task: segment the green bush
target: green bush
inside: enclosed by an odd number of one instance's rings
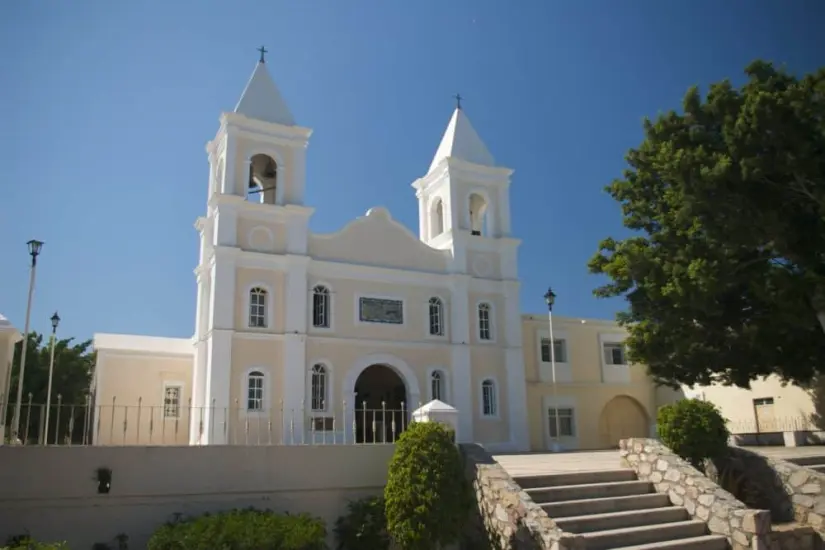
[[[326,529],[322,520],[304,514],[298,515],[279,514],[271,511],[244,509],[205,515],[198,517],[170,522],[155,531],[148,542],[147,550],[325,550]]]
[[[389,466],[388,480],[384,491],[388,533],[401,550],[430,550],[455,542],[461,534],[463,525],[468,516],[472,500],[469,483],[465,480],[461,456],[454,442],[454,432],[440,424],[428,422],[424,423],[413,423],[399,438]]]
[[[347,514],[338,518],[335,528],[335,533],[337,541],[337,550],[387,550],[390,546],[390,540],[387,528],[385,510],[385,502],[382,496],[365,498],[353,501],[348,504]]]
[[[38,542],[27,535],[23,535],[19,536],[13,536],[8,538],[5,545],[0,548],[0,550],[69,550],[68,546],[65,542],[49,543]]]
[[[701,470],[704,459],[714,459],[727,454],[729,434],[725,420],[713,403],[692,399],[685,399],[662,407],[658,410],[657,423],[658,434],[662,442],[677,454]]]

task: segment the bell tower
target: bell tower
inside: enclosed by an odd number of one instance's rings
[[[204,414],[194,415],[190,428],[190,444],[217,444],[226,442],[227,431],[216,424],[217,415],[224,413],[234,401],[230,395],[233,337],[237,330],[248,330],[247,325],[237,326],[238,273],[248,253],[305,256],[307,251],[308,223],[313,209],[304,206],[306,152],[311,130],[298,125],[266,67],[266,49],[261,47],[259,59],[233,111],[221,113],[218,134],[206,145],[209,173],[206,215],[198,218],[195,226],[200,236],[199,263],[195,271],[198,285],[194,343],[196,347],[192,386],[192,405]],[[306,274],[290,270],[286,277],[289,286],[284,293],[291,300],[285,304],[290,333],[304,332],[306,289]],[[293,356],[300,357],[300,349],[287,342]],[[271,325],[258,328],[272,330]]]

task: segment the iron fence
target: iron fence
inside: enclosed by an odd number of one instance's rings
[[[797,416],[781,417],[766,419],[760,419],[728,421],[727,425],[730,433],[736,435],[740,435],[764,433],[792,432],[809,431],[823,431],[824,421],[815,417],[799,415]]]
[[[3,435],[6,443],[28,445],[193,445],[219,444],[240,445],[319,445],[342,444],[394,444],[411,421],[411,412],[403,401],[392,407],[385,402],[376,405],[366,402],[348,404],[345,400],[335,409],[322,406],[316,410],[304,405],[290,409],[281,402],[275,407],[265,407],[258,403],[246,403],[236,400],[228,406],[217,406],[214,400],[209,406],[195,406],[191,399],[184,403],[149,404],[140,397],[136,403],[123,404],[115,396],[110,402],[96,404],[91,396],[80,404],[64,403],[59,394],[49,408],[49,426],[46,430],[46,404],[33,402],[30,394],[20,407],[19,433],[14,433],[14,404],[0,401],[3,412]]]

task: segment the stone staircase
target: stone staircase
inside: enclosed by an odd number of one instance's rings
[[[788,462],[814,470],[820,473],[825,473],[825,454],[820,456],[806,456],[786,459]]]
[[[656,493],[652,483],[638,480],[633,469],[621,469],[584,472],[572,472],[546,475],[514,476],[515,480],[563,531],[583,535],[588,550],[603,550],[612,549],[635,550],[669,549],[680,550],[723,550],[728,548],[728,541],[724,536],[710,535],[705,522],[691,519],[685,507],[671,505],[667,495]]]

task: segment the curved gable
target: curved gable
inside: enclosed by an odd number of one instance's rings
[[[401,224],[395,221],[385,208],[377,207],[369,210],[366,215],[351,222],[337,233],[309,236],[309,253],[315,259],[337,261],[356,264],[435,272],[446,272],[450,255],[448,251],[436,250],[423,243]]]

